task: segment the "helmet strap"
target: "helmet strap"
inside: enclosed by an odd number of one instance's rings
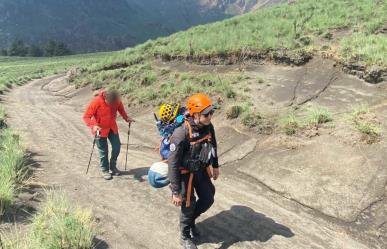
[[[194,121],[197,126],[202,127],[206,126],[206,125],[200,122],[200,113],[194,113],[192,116],[192,117]]]
[[[200,123],[200,114],[196,113],[193,113],[192,117],[196,125],[199,125]]]

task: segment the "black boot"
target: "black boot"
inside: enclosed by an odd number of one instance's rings
[[[197,247],[193,241],[191,237],[182,237],[181,239],[181,243],[184,249],[197,249]]]
[[[199,240],[201,235],[199,231],[195,225],[192,225],[190,231],[191,236],[194,241],[198,241]]]

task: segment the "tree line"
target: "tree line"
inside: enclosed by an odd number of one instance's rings
[[[46,44],[41,46],[37,45],[29,45],[25,43],[21,40],[15,40],[8,49],[0,49],[0,55],[5,56],[19,56],[23,57],[27,56],[32,57],[42,57],[61,56],[68,55],[73,52],[68,48],[66,44],[62,42],[51,40]]]

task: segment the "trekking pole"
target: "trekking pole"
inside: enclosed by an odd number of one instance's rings
[[[128,152],[129,144],[130,130],[131,124],[129,121],[128,134],[127,141],[126,156],[125,167],[125,171],[127,170],[127,166]]]
[[[100,136],[100,132],[98,129],[97,131],[94,138],[93,143],[92,149],[89,161],[87,168],[86,174],[88,174],[89,167],[90,165],[93,153],[96,141],[96,139]]]
[[[157,123],[159,121],[157,115],[154,113],[153,112],[154,118],[156,121]]]

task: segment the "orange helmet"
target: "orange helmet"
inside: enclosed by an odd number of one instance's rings
[[[195,113],[199,113],[201,112],[208,107],[212,105],[212,102],[210,98],[206,95],[202,93],[197,93],[199,94],[195,94],[188,98],[186,105],[186,107],[188,110],[190,115],[192,116],[194,112]]]

